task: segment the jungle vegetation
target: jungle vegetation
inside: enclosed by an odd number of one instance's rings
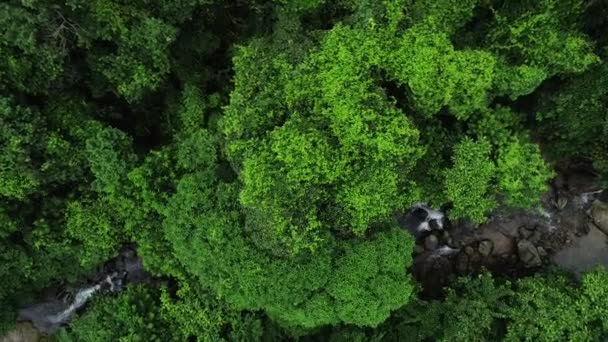
[[[126,243],[135,243],[148,271],[165,283],[133,286],[121,294],[98,297],[78,319],[54,336],[61,341],[265,341],[289,339],[347,341],[599,340],[608,337],[608,275],[600,270],[586,274],[580,284],[557,272],[510,281],[484,274],[461,279],[438,301],[419,298],[419,286],[408,271],[415,239],[394,223],[393,214],[422,201],[447,210],[449,218],[482,223],[495,208],[534,208],[560,162],[583,159],[608,180],[608,3],[601,0],[233,0],[4,0],[0,4],[0,333],[15,324],[16,309],[33,302],[44,287],[76,281],[110,258]]]

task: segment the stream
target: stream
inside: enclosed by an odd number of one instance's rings
[[[542,198],[539,208],[524,210],[495,210],[487,221],[479,226],[465,220],[450,222],[440,211],[421,204],[416,204],[407,212],[396,217],[397,223],[412,234],[416,239],[413,264],[410,271],[423,286],[423,298],[442,298],[443,289],[458,277],[488,271],[501,277],[516,278],[533,274],[543,268],[553,265],[572,272],[575,276],[600,265],[608,267],[608,191],[599,189],[595,178],[586,174],[574,173],[570,175],[556,178]]]
[[[115,293],[123,290],[128,283],[137,283],[149,281],[150,277],[144,270],[141,259],[136,256],[134,247],[126,247],[122,249],[117,257],[109,261],[102,267],[98,270],[93,279],[97,279],[97,281],[85,285],[75,290],[73,296],[68,296],[61,299],[55,297],[47,300],[19,310],[19,321],[30,321],[40,333],[51,334],[63,325],[67,324],[84,305],[94,296],[99,293]]]

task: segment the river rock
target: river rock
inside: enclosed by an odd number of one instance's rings
[[[568,199],[564,196],[559,196],[556,202],[556,205],[557,209],[561,210],[565,208],[568,203]]]
[[[40,332],[29,322],[20,322],[16,324],[15,328],[11,330],[4,336],[0,336],[0,342],[36,342],[40,341]]]
[[[439,242],[437,237],[435,235],[431,234],[425,238],[424,245],[427,250],[432,251],[436,249],[438,245]]]
[[[441,241],[445,243],[446,243],[451,239],[450,235],[448,231],[443,231],[441,235]]]
[[[429,232],[435,230],[443,230],[444,220],[444,215],[441,211],[435,210],[421,203],[419,203],[414,205],[407,213],[400,213],[395,216],[397,222],[400,227],[407,230],[417,238],[420,238]]]
[[[534,231],[534,233],[527,239],[534,244],[536,244],[540,241],[542,237],[542,233],[539,231]]]
[[[600,230],[606,234],[608,234],[608,204],[597,200],[593,202],[591,210],[591,215],[592,219],[595,224]]]
[[[443,225],[442,225],[441,221],[440,221],[436,219],[433,219],[429,221],[429,223],[430,229],[436,231],[441,230],[443,229]]]
[[[522,239],[528,239],[533,233],[534,232],[526,227],[522,226],[523,227],[519,227],[518,230],[519,234]]]
[[[491,254],[493,249],[493,245],[492,241],[486,240],[482,241],[481,241],[479,245],[478,250],[480,254],[486,257],[490,255]]]
[[[465,249],[464,248],[466,254],[470,256],[474,254],[475,252],[473,248],[474,247],[468,246],[466,246]]]
[[[528,268],[541,266],[542,262],[539,253],[536,247],[530,241],[526,240],[522,240],[517,243],[518,250],[518,254],[520,259],[524,264]]]
[[[566,231],[572,231],[572,232],[584,230],[585,228],[585,223],[588,217],[583,210],[580,210],[579,206],[573,204],[566,207],[559,216],[559,225],[561,230]]]
[[[480,241],[489,240],[492,244],[492,255],[499,255],[505,253],[513,253],[515,246],[514,239],[508,235],[505,234],[500,231],[487,229],[480,234],[479,239]]]

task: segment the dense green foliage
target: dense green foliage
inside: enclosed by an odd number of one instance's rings
[[[116,297],[101,298],[95,301],[92,308],[70,326],[70,330],[63,329],[57,333],[57,341],[184,341],[194,338],[199,341],[246,340],[259,338],[262,333],[262,322],[252,314],[238,312],[218,301],[206,291],[192,289],[184,282],[183,285],[173,297],[164,286],[160,292],[147,287],[130,287],[123,293]]]
[[[603,299],[606,292],[607,273],[603,270],[597,270],[585,274],[581,282],[577,283],[563,274],[552,273],[542,276],[524,278],[514,282],[503,282],[493,279],[489,274],[483,274],[476,277],[460,279],[448,292],[444,301],[415,301],[400,310],[381,326],[373,330],[367,330],[348,327],[337,328],[328,335],[335,341],[354,336],[360,340],[397,341],[585,341],[599,341],[608,334],[608,327],[602,318],[607,309]]]
[[[495,203],[488,195],[490,185],[489,183],[492,176],[495,172],[495,167],[490,158],[490,144],[484,140],[477,142],[467,139],[457,145],[454,152],[454,166],[446,172],[446,185],[448,198],[456,202],[452,211],[452,215],[457,218],[462,217],[468,217],[477,222],[483,221],[488,212],[494,208]]]
[[[607,328],[595,319],[605,314],[605,273],[587,274],[580,290],[562,276],[539,276],[507,283],[487,277],[465,279],[449,291],[444,302],[422,303],[417,297],[417,285],[408,272],[414,241],[392,218],[418,201],[444,208],[450,218],[482,223],[493,209],[535,208],[554,173],[553,164],[580,160],[608,180],[608,75],[605,6],[601,1],[564,0],[516,1],[488,0],[277,1],[165,0],[6,0],[0,7],[0,333],[13,324],[17,308],[34,302],[42,289],[77,281],[117,254],[123,244],[134,243],[148,271],[162,281],[129,288],[124,294],[97,298],[83,315],[57,336],[66,341],[199,340],[203,341],[302,338],[368,339],[521,340],[590,340],[608,337]]]

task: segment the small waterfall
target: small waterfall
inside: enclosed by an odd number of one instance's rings
[[[600,196],[603,190],[596,190],[598,191],[586,192],[585,192],[579,195],[582,201],[583,205],[587,205],[589,203],[593,201]]]
[[[48,316],[47,319],[50,323],[60,325],[68,321],[72,317],[76,310],[83,306],[95,293],[101,289],[101,285],[98,284],[92,287],[82,289],[78,291],[76,295],[73,303],[66,309],[64,311],[57,314]]]
[[[442,256],[447,256],[455,254],[460,252],[460,249],[450,247],[450,246],[445,245],[440,247],[432,253]]]
[[[397,218],[397,222],[401,227],[410,231],[413,235],[417,237],[434,230],[444,230],[444,224],[445,216],[441,211],[433,209],[422,203],[417,203],[412,206],[408,212],[403,215],[399,215]]]
[[[86,304],[88,300],[94,296],[98,292],[102,290],[108,290],[112,292],[122,289],[122,279],[115,273],[107,276],[104,280],[92,286],[82,288],[77,291],[71,303],[67,303],[63,301],[55,300],[34,305],[19,311],[20,318],[24,320],[29,320],[42,332],[51,333],[59,327],[72,319],[77,310]]]
[[[540,213],[542,217],[546,220],[546,224],[548,231],[553,232],[557,230],[558,229],[556,223],[555,213],[551,210],[551,212],[544,208],[540,208]]]
[[[61,326],[66,324],[73,318],[77,311],[81,308],[97,293],[112,292],[119,292],[124,288],[126,283],[136,283],[147,282],[150,278],[143,268],[141,260],[137,257],[134,248],[125,248],[119,255],[119,256],[105,264],[95,277],[96,281],[89,282],[89,284],[78,289],[72,300],[64,300],[54,299],[33,305],[19,310],[19,319],[31,321],[36,328],[41,332],[51,334]]]

